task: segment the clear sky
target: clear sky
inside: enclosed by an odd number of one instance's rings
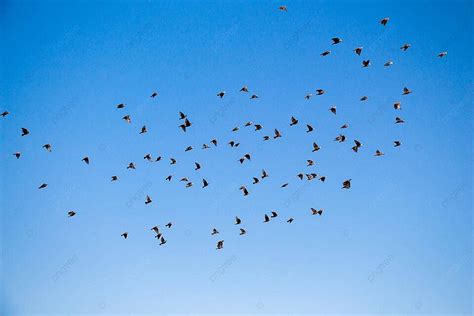
[[[413,313],[470,314],[472,310],[472,4],[467,1],[452,2],[266,1],[144,1],[138,2],[0,1],[1,62],[0,112],[8,111],[12,114],[0,119],[1,314],[70,314],[281,313]],[[298,172],[313,172],[327,177],[326,182],[298,180]],[[186,113],[193,124],[185,134],[179,128],[179,111]],[[150,228],[159,224],[168,242],[160,247]],[[270,176],[254,186],[251,181],[264,167]],[[162,162],[150,163],[142,158],[147,153],[164,156]],[[241,236],[233,221],[237,214],[248,234]],[[263,215],[277,209],[280,216],[264,224]],[[284,137],[262,142],[276,127]],[[216,137],[220,145],[204,151],[199,148]],[[242,125],[248,121],[264,125],[260,132]],[[355,138],[364,144],[357,154],[350,151]],[[187,176],[195,185],[188,189],[178,179]],[[332,141],[341,132],[349,138],[344,144]],[[352,189],[341,190],[341,182],[351,177]],[[238,159],[245,153],[253,154],[251,160],[239,165]],[[325,209],[322,217],[311,215],[310,207]],[[245,184],[251,193],[245,198],[237,188]],[[226,145],[230,139],[242,143],[237,149]],[[301,121],[295,127],[288,126],[292,115]],[[342,44],[330,45],[333,36],[343,38]],[[315,127],[313,134],[304,132],[307,122]],[[30,129],[30,135],[21,138],[21,126]],[[378,23],[384,16],[391,19],[385,28]],[[224,249],[216,251],[216,241],[225,240]],[[352,50],[360,45],[365,49],[359,57]],[[322,148],[316,153],[311,152],[313,140]],[[399,49],[405,42],[413,45],[405,53]],[[211,185],[201,190],[201,179],[206,178]],[[399,112],[391,106],[399,100],[403,106]],[[148,126],[148,134],[139,135],[141,125]],[[314,96],[318,87],[327,91],[323,96]],[[249,86],[250,94],[238,92],[243,85]],[[306,159],[314,159],[316,166],[306,167]],[[382,150],[386,156],[373,157],[376,149]],[[360,66],[367,58],[372,63],[367,69]],[[203,169],[194,172],[194,162],[200,162]],[[215,95],[222,90],[228,92],[222,100]],[[84,156],[90,156],[90,166],[80,161]],[[414,92],[402,97],[405,85]],[[146,194],[152,197],[153,203],[144,205]],[[131,125],[120,119],[130,113]],[[407,123],[394,125],[396,115]],[[333,53],[323,58],[319,54],[328,49]],[[393,148],[393,140],[401,140],[402,146]],[[41,147],[51,142],[51,154]],[[169,157],[177,158],[177,165],[169,165]],[[76,217],[66,217],[69,210],[77,211]],[[137,170],[125,169],[133,160]],[[115,109],[118,102],[127,104],[124,109]],[[336,104],[337,116],[327,110]],[[50,185],[42,191],[37,187],[44,182]],[[170,230],[164,227],[169,220],[175,224]],[[111,175],[119,175],[119,181],[110,182]],[[23,154],[18,160],[12,155],[19,150]],[[278,10],[279,5],[287,5],[288,12]],[[436,57],[442,50],[449,53],[443,58]],[[382,66],[389,59],[395,63],[390,67]],[[155,99],[149,97],[154,90],[160,93]],[[221,233],[211,237],[213,226]],[[173,173],[171,184],[163,179]],[[364,94],[370,98],[364,102],[358,101]],[[128,240],[119,236],[127,230]],[[248,99],[254,92],[260,99]],[[189,144],[195,150],[183,152]],[[338,129],[347,122],[348,130]]]

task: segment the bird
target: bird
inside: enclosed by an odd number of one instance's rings
[[[125,107],[125,104],[121,103],[116,106],[119,110],[120,109]]]
[[[439,53],[437,56],[441,58],[442,58],[448,54],[448,52],[446,51]]]
[[[278,216],[277,212],[276,211],[272,211],[271,214],[271,218],[274,218]]]
[[[393,104],[394,109],[397,110],[401,110],[401,103],[399,102],[397,102]]]
[[[21,155],[21,153],[19,152],[17,152],[13,154],[17,159],[19,159]]]
[[[5,111],[0,114],[2,117],[5,117],[10,114],[8,111]]]
[[[244,126],[245,127],[247,127],[253,125],[253,122],[251,121],[249,121],[245,123]]]
[[[187,115],[180,111],[179,114],[179,119],[181,120],[186,118],[187,116]]]
[[[405,122],[402,118],[398,117],[395,118],[395,122],[396,124],[401,123],[405,123]]]
[[[164,227],[171,228],[173,224],[170,222],[169,222],[165,225],[166,226]]]
[[[311,125],[307,124],[306,125],[307,129],[306,132],[309,133],[313,131],[314,129]]]
[[[199,163],[195,162],[195,169],[193,170],[197,170],[201,169],[201,165]]]
[[[329,110],[335,115],[336,115],[337,111],[336,106],[332,106]]]
[[[246,230],[242,228],[240,228],[240,232],[239,235],[244,235],[246,232]]]
[[[245,196],[246,196],[250,193],[249,192],[245,186],[241,186],[239,189],[240,191],[241,189],[244,195]]]
[[[188,126],[189,128],[192,124],[186,117],[185,120],[183,124],[179,125],[180,129],[181,128],[185,133]]]
[[[50,144],[46,144],[42,146],[43,148],[49,152],[53,151],[52,150],[52,145]]]
[[[254,177],[253,176],[253,180],[252,184],[256,184],[259,183],[260,180],[258,178]]]
[[[364,96],[360,98],[360,101],[364,101],[368,100],[368,97],[366,96]]]
[[[319,179],[321,182],[325,182],[326,177],[325,176],[321,176]]]
[[[246,85],[244,86],[240,89],[240,92],[244,92],[248,93],[249,91],[247,86]]]
[[[259,124],[255,124],[254,127],[255,127],[255,131],[261,130],[263,127],[263,125]]]
[[[281,185],[281,188],[287,187],[289,184],[290,183],[285,183]]]
[[[166,177],[165,180],[170,181],[171,181],[172,177],[172,175],[170,175]]]
[[[294,125],[298,124],[298,119],[296,119],[296,118],[292,116],[291,119],[291,121],[290,126],[294,126]]]
[[[313,208],[311,208],[312,214],[313,215],[319,215],[321,216],[323,212],[323,209],[317,210]]]
[[[127,239],[128,235],[128,234],[129,233],[125,232],[121,234],[121,238],[122,237],[125,239]]]
[[[159,227],[157,226],[155,226],[150,229],[154,232],[156,233],[154,234],[158,235],[156,236],[161,235],[159,231]]]
[[[346,136],[342,134],[338,135],[334,140],[334,141],[343,142],[346,140]]]
[[[316,152],[316,151],[320,150],[320,149],[319,145],[315,142],[313,142],[313,147],[312,152]]]
[[[293,218],[289,218],[286,222],[289,223],[291,223],[295,220]]]
[[[317,178],[317,174],[316,173],[312,173],[310,174],[306,174],[307,180],[310,181],[316,178]]]
[[[276,129],[274,129],[274,137],[273,137],[274,139],[282,137],[282,134]]]
[[[340,129],[345,129],[349,127],[349,125],[347,124],[345,124],[341,126]]]
[[[232,130],[232,132],[235,132],[239,130],[239,127],[234,127]]]
[[[146,199],[145,204],[150,204],[152,201],[151,197],[148,195],[146,195]]]
[[[81,161],[85,162],[87,165],[90,163],[90,160],[88,156],[84,157]]]
[[[38,189],[42,189],[47,187],[49,185],[45,183],[44,183],[42,184],[38,187]]]
[[[127,167],[127,169],[136,169],[136,168],[133,162],[130,162]]]
[[[125,115],[122,119],[126,121],[127,123],[131,123],[131,116],[129,115]]]
[[[148,131],[146,126],[144,126],[146,125],[142,126],[140,133],[141,134],[147,133],[147,131]]]
[[[157,92],[153,92],[151,96],[149,97],[154,98],[159,95],[158,94]]]
[[[202,188],[204,188],[208,186],[209,184],[207,180],[206,179],[202,179],[203,184]]]
[[[358,47],[353,50],[356,54],[360,56],[362,52],[363,48],[364,47]]]
[[[386,67],[392,66],[393,65],[393,61],[388,61],[383,65]]]
[[[356,140],[354,140],[355,146],[358,148],[362,147],[362,143],[360,141]]]
[[[224,240],[220,240],[219,242],[218,240],[217,247],[216,249],[218,250],[223,249],[224,245]]]
[[[176,164],[177,160],[173,158],[170,158],[170,165]]]
[[[330,39],[332,40],[332,45],[338,44],[342,42],[343,40],[340,38],[335,37],[335,38]]]
[[[303,173],[300,173],[296,176],[299,178],[301,179],[299,180],[303,180],[304,176],[304,174]]]
[[[317,89],[316,91],[317,95],[321,95],[325,94],[325,90],[321,89]]]
[[[151,153],[150,155],[149,153],[145,155],[144,158],[145,159],[149,161],[152,161]]]
[[[280,6],[279,9],[280,11],[284,11],[287,12],[288,11],[286,6]]]
[[[234,141],[230,141],[228,144],[232,147],[237,147],[238,145],[239,144]]]
[[[219,233],[219,231],[215,228],[214,227],[211,233],[211,235],[215,235]]]
[[[259,96],[255,94],[254,94],[249,98],[251,99],[255,99],[259,98]]]
[[[166,239],[162,236],[161,235],[159,246],[160,244],[160,246],[165,244],[167,241],[168,240],[164,240]]]
[[[343,183],[343,185],[342,189],[350,189],[351,185],[351,180],[353,179],[347,179],[349,180],[345,180]]]
[[[399,48],[404,51],[405,51],[412,46],[411,45],[411,44],[406,43],[407,44],[405,44]]]
[[[270,137],[268,136],[263,136],[263,140],[266,141],[270,140]]]
[[[389,18],[387,17],[382,19],[381,18],[380,23],[381,25],[386,26],[387,22],[388,24]]]
[[[193,148],[192,146],[188,146],[185,150],[185,152],[191,151]]]
[[[262,172],[261,175],[262,173],[261,178],[263,179],[267,177],[268,177],[268,173],[263,169],[262,168]]]
[[[406,87],[403,88],[403,93],[401,94],[406,95],[407,95],[413,92],[411,91],[413,90],[411,90]]]
[[[184,177],[180,179],[180,182],[189,182],[189,179],[186,177]]]
[[[310,94],[309,92],[305,97],[306,100],[309,100],[312,96],[311,92]]]
[[[233,224],[237,225],[241,224],[241,219],[240,218],[236,216],[235,219],[235,223]]]
[[[327,50],[329,51],[325,51],[320,54],[320,55],[324,57],[325,56],[329,55],[331,52],[332,51]]]
[[[118,180],[118,176],[112,176],[111,179],[111,181],[117,181]]]
[[[375,156],[383,156],[384,154],[384,153],[377,149],[374,155]]]
[[[264,216],[264,223],[267,222],[271,221],[270,220],[269,216],[266,214]]]
[[[25,136],[31,133],[30,132],[27,128],[21,128],[22,132],[21,136]]]
[[[67,215],[68,213],[68,217],[72,217],[76,215],[76,212],[71,210],[72,211],[68,211]]]
[[[362,63],[362,67],[368,67],[370,64],[370,60],[363,60]]]
[[[212,139],[211,142],[214,146],[217,146],[218,142],[217,139]]]
[[[314,165],[314,161],[309,159],[307,161],[307,166],[313,166]]]
[[[394,147],[397,147],[401,145],[401,142],[399,141],[394,141]]]
[[[216,95],[222,99],[225,95],[227,93],[225,91],[221,91]]]

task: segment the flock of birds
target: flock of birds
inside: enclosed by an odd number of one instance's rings
[[[193,124],[185,113],[179,111],[179,121],[183,123],[177,126],[185,133]],[[318,179],[322,182],[326,181],[326,176],[322,176],[315,173],[300,173],[296,176],[302,181],[305,177],[309,181],[314,179]],[[167,241],[158,225],[151,228],[151,230],[159,241],[159,245],[164,245]],[[272,136],[267,135],[263,137],[263,141],[268,141],[272,139],[282,138],[282,134],[279,130],[275,128]],[[252,179],[252,184],[257,184],[270,175],[263,169],[261,175]],[[263,222],[266,223],[279,215],[276,211],[272,211],[270,215],[264,214]],[[203,144],[201,149],[208,149],[212,146],[218,147],[218,139],[213,139],[207,144]],[[351,150],[356,154],[363,145],[361,141],[354,139],[354,145]],[[263,126],[250,121],[244,124],[245,127],[253,126],[256,131],[263,129]],[[239,159],[240,165],[251,160],[251,154],[246,153]],[[185,188],[193,187],[193,183],[187,177],[183,177],[178,181],[185,182]],[[143,157],[145,160],[158,162],[162,160],[161,156],[153,159],[151,154],[147,154]],[[343,180],[341,189],[350,189],[352,179]],[[347,140],[345,134],[340,134],[333,140],[341,143]],[[311,208],[311,214],[321,216],[324,210],[320,209]],[[333,46],[344,42],[341,38],[336,37],[331,39]],[[21,130],[21,137],[27,136],[31,133],[28,128],[23,127]],[[299,120],[292,116],[290,119],[290,127],[299,124]],[[249,191],[245,185],[238,188],[245,196],[249,195]],[[406,122],[401,117],[395,116],[394,124],[402,124]],[[314,141],[312,147],[312,152],[317,152],[322,148]],[[53,146],[48,143],[41,146],[48,152],[52,152]],[[355,54],[360,56],[363,51],[363,47],[358,47],[353,50]],[[232,147],[238,147],[241,143],[231,140],[227,144]],[[403,51],[407,51],[412,45],[407,43],[399,47]],[[362,60],[362,67],[370,67],[370,59]],[[405,86],[402,91],[402,95],[408,95],[413,92]],[[306,133],[310,133],[314,131],[314,127],[306,123]],[[224,240],[218,240],[216,249],[222,249],[224,246]],[[126,115],[121,118],[127,123],[131,123],[132,119],[130,115]],[[394,110],[401,110],[401,102],[397,102],[393,104]],[[326,91],[322,89],[318,89],[314,91],[317,96],[323,95]],[[152,198],[147,194],[144,203],[147,205],[152,203]],[[67,217],[73,217],[77,215],[76,211],[71,210],[67,212]],[[337,115],[337,109],[335,105],[328,109],[332,114]],[[386,26],[389,21],[388,17],[379,21],[382,26]],[[249,93],[248,86],[243,86],[239,91],[242,93]],[[373,156],[382,156],[385,154],[381,150],[377,149]],[[221,91],[216,94],[221,99],[226,96],[226,91]],[[90,158],[86,155],[82,160],[85,164],[90,165]],[[241,225],[242,220],[236,215],[234,225]],[[392,145],[397,148],[402,144],[400,140],[395,140]],[[136,169],[135,163],[130,162],[126,168],[129,169]],[[202,179],[202,188],[209,186],[209,182],[205,179]],[[319,54],[324,57],[332,53],[330,49]],[[148,132],[147,126],[143,126],[139,133],[144,134]],[[315,162],[308,158],[306,167],[313,166]],[[49,185],[43,182],[37,189],[45,189]],[[216,235],[220,233],[216,228],[212,228],[211,235]],[[393,66],[393,61],[387,61],[383,66],[388,67]],[[5,110],[0,116],[5,119],[10,113]],[[195,161],[195,171],[201,169],[201,164]],[[22,156],[21,152],[16,152],[13,154],[18,160]],[[176,159],[169,157],[171,166],[177,163]],[[246,234],[245,228],[240,228],[239,236]],[[113,174],[110,181],[118,181],[119,177]],[[127,106],[122,103],[116,106],[117,109],[122,109]],[[159,96],[159,92],[154,92],[149,96],[152,98]],[[437,56],[441,58],[447,55],[447,52],[441,52]],[[256,94],[251,94],[250,99],[257,99],[260,97]],[[288,11],[285,5],[277,8],[282,11]],[[344,124],[339,128],[343,130],[348,128],[349,124]],[[129,236],[127,231],[120,235],[125,239]],[[172,181],[173,175],[170,175],[165,178],[166,181]],[[368,96],[362,96],[359,101],[364,101],[368,100]],[[170,222],[165,225],[169,230],[174,224]],[[309,100],[313,95],[310,93],[303,97]],[[191,145],[184,150],[187,152],[194,149]],[[291,217],[285,222],[292,223],[295,219]],[[289,183],[283,183],[280,187],[285,188]],[[231,130],[235,132],[239,130],[239,127],[235,127]]]

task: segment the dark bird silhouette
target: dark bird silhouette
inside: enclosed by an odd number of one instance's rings
[[[13,154],[17,159],[19,159],[21,155],[21,153],[19,152],[17,152]]]
[[[377,149],[374,155],[375,156],[383,156],[384,154],[384,153]]]
[[[117,181],[118,180],[118,176],[112,176],[111,179],[111,181]]]
[[[411,44],[406,44],[408,43],[405,44],[399,48],[402,50],[405,51],[411,47]]]
[[[306,132],[309,133],[313,131],[314,129],[311,125],[307,124],[306,126],[307,128]]]
[[[440,58],[442,58],[448,54],[445,50],[444,52],[439,53],[437,56]]]
[[[173,158],[170,158],[170,165],[172,165],[176,164],[177,160]]]
[[[170,175],[166,177],[165,180],[170,181],[171,181],[172,177],[172,175]]]
[[[165,225],[167,228],[171,228],[173,224],[170,222],[169,222]]]
[[[197,170],[201,169],[201,165],[199,163],[195,162],[195,169],[193,170]]]
[[[269,216],[266,214],[264,216],[264,223],[267,222],[271,221],[270,220]]]
[[[392,66],[394,64],[393,61],[388,61],[383,65],[386,67]]]
[[[337,111],[336,106],[332,106],[329,110],[331,110],[329,111],[335,115],[336,115]]]
[[[261,178],[263,179],[267,177],[268,177],[268,173],[263,169],[262,170]]]
[[[211,235],[214,235],[219,234],[219,231],[216,229],[214,227],[211,233]]]
[[[271,214],[271,218],[274,218],[278,216],[277,212],[276,211],[272,211]]]
[[[346,140],[346,136],[342,134],[338,135],[334,140],[334,141],[343,142]]]
[[[235,219],[235,223],[233,224],[237,225],[241,224],[241,219],[240,218],[236,216]]]
[[[213,139],[212,141],[211,139],[211,143],[215,146],[217,146],[218,142],[217,139]]]
[[[356,54],[360,56],[362,52],[363,48],[364,47],[358,47],[353,50]]]
[[[121,234],[121,238],[122,237],[125,239],[127,239],[128,235],[128,234],[129,233],[125,232]]]
[[[2,117],[5,117],[10,114],[8,111],[4,111],[4,112],[0,114]]]
[[[295,220],[293,218],[289,218],[286,222],[289,223],[291,223]]]
[[[216,249],[218,250],[223,249],[224,245],[224,240],[220,240],[219,242],[218,240],[217,247]]]
[[[74,211],[68,211],[67,215],[68,213],[68,217],[72,217],[76,215],[76,212]]]
[[[309,100],[312,96],[311,92],[310,94],[309,92],[305,97],[306,100]]]
[[[360,98],[360,101],[364,101],[368,100],[368,97],[366,96],[364,96]]]
[[[188,146],[185,150],[185,152],[191,151],[193,148],[192,146]]]
[[[241,189],[244,195],[245,196],[246,196],[250,193],[249,192],[245,186],[241,186],[239,189],[240,191]]]
[[[384,17],[381,21],[380,19],[380,24],[384,26],[386,26],[387,22],[388,24],[389,19],[387,16],[385,19]]]
[[[276,129],[274,129],[274,137],[273,137],[274,139],[282,137],[282,134]]]
[[[44,183],[42,184],[38,187],[38,189],[42,189],[47,187],[49,185],[45,183]]]
[[[353,179],[347,179],[349,180],[345,180],[343,183],[342,189],[350,189],[351,185],[351,180]]]
[[[90,161],[89,157],[85,156],[87,157],[84,157],[81,161],[85,162],[87,165],[91,162]]]
[[[304,176],[304,174],[303,173],[300,173],[296,176],[299,178],[301,179],[299,180],[303,180]]]
[[[186,183],[185,187],[188,188],[192,187],[193,186],[193,182],[189,182],[187,183]]]
[[[325,94],[325,90],[321,89],[317,89],[316,91],[317,95],[321,95]]]
[[[209,184],[207,180],[206,179],[202,179],[203,184],[202,188],[204,188],[208,186]]]
[[[287,187],[289,183],[285,183],[281,185],[281,188]]]
[[[144,126],[146,125],[142,126],[140,133],[141,134],[147,133],[147,131],[148,131],[146,126]]]
[[[42,146],[43,148],[49,152],[53,151],[52,150],[52,145],[50,144],[46,144]]]
[[[152,227],[151,229],[157,236],[159,235],[161,236],[159,229],[159,227],[157,226]]]
[[[122,119],[126,121],[127,123],[131,123],[131,116],[129,115],[125,115]]]
[[[312,152],[316,152],[316,151],[320,150],[320,148],[318,144],[314,142],[313,143],[313,148]]]
[[[291,119],[291,121],[290,126],[294,126],[294,125],[298,124],[298,119],[296,119],[296,118],[292,116]]]
[[[152,201],[151,197],[147,195],[146,194],[146,199],[145,204],[150,204]]]
[[[395,119],[395,123],[397,124],[401,123],[405,123],[405,121],[401,118],[400,117],[396,117]]]
[[[280,11],[284,11],[287,12],[288,11],[286,6],[280,6],[279,9]]]
[[[332,51],[327,50],[329,51],[324,51],[323,53],[319,54],[324,57],[325,56],[329,55],[331,52]]]
[[[130,162],[127,167],[127,169],[136,169],[136,168],[133,162]]]
[[[313,208],[311,208],[312,214],[313,215],[319,215],[321,216],[323,212],[323,209],[317,210]]]
[[[209,149],[210,148],[207,144],[203,144],[202,149]]]
[[[268,136],[263,136],[263,140],[266,141],[270,140],[270,137]]]
[[[343,40],[341,38],[337,38],[336,36],[336,38],[332,38],[332,45],[338,44],[342,42]]]
[[[149,97],[154,98],[159,95],[158,94],[157,92],[153,92],[151,96]]]
[[[239,235],[243,235],[246,234],[246,230],[242,228],[240,228],[240,232]]]
[[[362,67],[368,67],[370,64],[370,60],[363,60],[362,63]]]
[[[307,166],[313,166],[314,165],[314,161],[309,159],[307,161]]]
[[[326,177],[325,176],[321,176],[319,179],[321,182],[325,182]]]
[[[121,109],[125,107],[125,104],[121,103],[116,106],[118,109]]]
[[[240,92],[244,92],[248,93],[249,91],[247,86],[246,85],[244,86],[240,89]]]
[[[258,184],[260,180],[258,178],[254,177],[253,176],[253,180],[252,184]]]
[[[187,116],[187,115],[180,111],[179,114],[179,119],[181,120],[186,118]]]
[[[254,94],[249,98],[251,99],[255,99],[259,98],[259,96],[255,94]]]
[[[394,141],[394,147],[397,147],[401,145],[401,142],[399,141]]]
[[[340,129],[345,129],[349,127],[349,125],[347,124],[345,124],[341,126]]]
[[[31,133],[29,131],[27,128],[21,128],[22,132],[21,136],[25,136]]]
[[[411,90],[406,87],[404,87],[402,95],[407,95],[413,92],[411,91],[413,90]]]
[[[160,244],[160,246],[165,244],[167,241],[168,240],[164,240],[166,239],[162,236],[161,235],[159,246]]]
[[[222,91],[218,93],[217,96],[221,98],[223,98],[225,96],[226,92],[224,91]]]
[[[255,124],[254,127],[255,127],[255,131],[258,131],[262,129],[263,127],[263,125],[259,124]]]
[[[397,110],[401,110],[401,102],[397,102],[393,104],[394,109]]]

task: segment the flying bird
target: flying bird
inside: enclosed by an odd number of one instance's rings
[[[246,232],[246,230],[242,228],[240,228],[240,232],[239,235],[244,235]]]
[[[125,107],[125,104],[121,103],[116,106],[118,109],[121,109]]]
[[[217,139],[213,139],[212,141],[211,139],[211,143],[215,146],[217,146],[218,142]]]
[[[401,145],[401,142],[399,141],[394,141],[394,147],[397,147]]]
[[[166,226],[164,227],[171,228],[173,224],[170,222],[169,222],[165,225]]]
[[[249,192],[245,186],[241,186],[239,189],[240,191],[241,189],[244,195],[245,196],[246,196],[250,193]]]
[[[360,101],[364,101],[368,100],[368,97],[366,96],[364,96],[360,98]]]
[[[370,64],[370,60],[363,60],[362,63],[362,67],[368,67]]]
[[[388,22],[390,18],[386,17],[387,18],[382,18],[384,19],[380,20],[380,24],[384,26],[386,26],[386,25]]]
[[[145,204],[150,204],[152,201],[151,197],[148,195],[146,195],[146,199]]]
[[[259,98],[259,96],[255,94],[254,94],[249,98],[251,99],[255,99]]]
[[[332,45],[338,44],[342,42],[342,39],[340,38],[335,37],[335,38],[330,39],[332,40]]]
[[[384,153],[377,149],[374,155],[375,156],[383,156],[384,154]]]
[[[442,52],[437,55],[438,57],[442,58],[448,54],[446,51],[444,52]]]
[[[112,176],[111,179],[111,181],[117,181],[118,180],[118,176]]]
[[[309,100],[312,96],[312,94],[310,93],[306,95],[305,98],[307,100]]]
[[[19,159],[21,155],[21,153],[19,152],[17,152],[13,154],[17,159]]]
[[[244,92],[248,93],[249,91],[247,86],[243,86],[240,90],[240,92]]]
[[[85,162],[87,165],[91,162],[90,161],[89,157],[85,156],[87,157],[84,157],[81,161]]]
[[[285,183],[281,185],[281,188],[283,188],[287,187],[289,183]]]
[[[280,6],[279,9],[280,11],[284,11],[287,12],[288,11],[286,6]]]
[[[38,189],[42,189],[47,187],[49,185],[45,183],[44,183],[42,184],[38,187]]]
[[[261,178],[263,179],[267,177],[268,177],[268,173],[263,169],[262,168],[262,173]]]
[[[401,123],[405,123],[405,122],[402,118],[398,117],[396,117],[395,120],[395,124]]]
[[[358,47],[353,50],[356,54],[360,56],[362,52],[363,48],[364,47]]]
[[[264,223],[267,222],[271,221],[270,220],[269,216],[266,214],[264,216]]]
[[[306,132],[309,133],[313,131],[314,129],[311,125],[307,124],[306,126],[307,128]]]
[[[142,126],[140,133],[141,134],[147,133],[147,131],[148,131],[146,126],[144,126],[146,125]]]
[[[179,119],[181,120],[187,118],[187,115],[180,111],[179,114]]]
[[[27,128],[21,128],[22,132],[21,136],[25,136],[31,133],[29,131]]]
[[[401,110],[401,103],[399,102],[397,102],[393,104],[394,109],[397,110]]]
[[[412,46],[411,45],[411,44],[406,43],[407,44],[405,44],[399,48],[404,51],[405,51]]]
[[[2,117],[5,117],[10,114],[8,111],[4,111],[4,112],[0,114]]]
[[[159,95],[158,94],[157,92],[153,92],[151,96],[149,97],[154,98]]]
[[[319,215],[321,216],[323,212],[323,209],[317,210],[313,208],[311,208],[312,214],[313,215]]]
[[[237,225],[241,224],[241,219],[240,218],[236,216],[235,219],[235,223],[233,224]]]
[[[296,118],[292,116],[291,119],[291,121],[290,126],[294,126],[294,125],[298,124],[298,119],[296,119]]]
[[[319,54],[324,57],[325,56],[329,55],[331,52],[332,51],[327,50],[329,51],[324,51],[323,53]]]
[[[125,232],[121,234],[121,238],[122,237],[125,239],[127,239],[128,235],[128,234],[129,233]]]
[[[325,90],[321,89],[317,89],[316,91],[317,95],[321,95],[325,94]]]
[[[130,162],[127,167],[127,169],[136,169],[136,168],[133,162]]]
[[[217,247],[216,249],[219,250],[223,248],[224,246],[224,240],[220,240],[219,242],[218,240]]]
[[[316,152],[316,151],[320,150],[320,148],[318,144],[314,142],[313,143],[313,147],[312,152]]]
[[[392,66],[394,64],[393,61],[388,61],[383,65],[386,67]]]
[[[193,170],[197,170],[201,169],[201,165],[199,163],[195,162],[195,169]]]
[[[193,148],[192,146],[188,146],[185,150],[185,152],[191,151]]]
[[[351,185],[351,180],[353,179],[347,179],[349,180],[345,180],[343,183],[342,189],[350,189]]]
[[[336,115],[337,111],[336,106],[332,106],[329,110],[331,110],[329,111],[335,115]]]
[[[172,165],[176,164],[177,161],[175,160],[177,159],[171,158],[170,159],[170,165]]]
[[[282,137],[282,134],[276,129],[274,129],[274,137],[273,137],[274,139]]]
[[[219,231],[215,228],[214,227],[211,233],[211,235],[215,235],[219,233]]]
[[[411,91],[413,90],[411,90],[406,87],[404,87],[402,95],[403,93],[403,95],[407,95],[413,92]]]
[[[202,179],[203,184],[202,188],[204,188],[208,186],[209,184],[207,180],[206,179]]]
[[[271,218],[274,218],[278,216],[277,212],[276,211],[272,211],[271,214]]]
[[[52,150],[52,145],[50,144],[46,144],[42,146],[43,148],[49,152],[53,151]]]
[[[162,236],[160,239],[160,243],[159,244],[160,246],[165,244],[167,241],[168,240],[164,240],[166,239]]]
[[[291,223],[295,220],[293,218],[289,218],[287,221],[287,223]]]
[[[253,180],[252,184],[258,184],[260,181],[258,178],[254,177],[253,176]]]
[[[68,217],[72,217],[76,215],[76,212],[74,211],[68,211],[67,215],[68,213]]]
[[[225,96],[226,92],[224,91],[222,91],[218,93],[217,96],[221,98],[221,99]]]

